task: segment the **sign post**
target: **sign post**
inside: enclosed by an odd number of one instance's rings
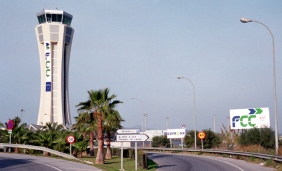
[[[135,142],[135,170],[138,170],[137,165],[137,142]]]
[[[147,140],[149,137],[145,134],[140,134],[140,133],[139,129],[120,129],[116,131],[118,133],[116,138],[117,142],[121,142],[121,167],[120,171],[124,171],[123,164],[123,142],[135,142],[135,170],[138,170],[137,165],[137,142],[139,141],[143,142]]]
[[[11,144],[11,138],[12,130],[8,130],[9,136],[9,144]],[[11,151],[11,147],[9,147],[9,154]]]
[[[71,135],[70,134],[67,138],[67,141],[70,145],[70,155],[72,155],[72,145],[75,141],[75,137]]]
[[[9,119],[9,120],[7,124],[8,131],[9,135],[9,144],[11,144],[11,138],[12,130],[14,127],[14,121]],[[9,147],[9,152],[11,152],[11,147]]]
[[[124,171],[123,164],[123,142],[121,142],[121,167],[120,171]]]
[[[206,135],[204,132],[199,132],[198,134],[198,138],[201,139],[202,148],[203,150],[203,139],[205,139]]]

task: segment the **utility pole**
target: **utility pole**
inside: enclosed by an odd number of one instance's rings
[[[21,118],[21,123],[23,123],[23,114],[24,110],[23,109],[19,110],[21,111],[21,117],[20,120]]]
[[[168,129],[168,121],[169,117],[165,117],[166,121],[166,129]]]

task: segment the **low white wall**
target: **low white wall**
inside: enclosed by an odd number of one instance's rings
[[[115,148],[113,147],[121,147],[121,142],[112,142],[110,143],[111,147]],[[131,143],[129,142],[123,142],[123,147],[131,147]]]

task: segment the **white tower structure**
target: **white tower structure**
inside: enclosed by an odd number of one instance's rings
[[[72,15],[60,10],[44,10],[36,14],[39,22],[35,29],[37,40],[40,60],[41,76],[40,103],[38,117],[37,121],[37,125],[45,125],[46,122],[62,124],[64,125],[71,124],[71,120],[69,104],[69,91],[68,87],[69,73],[69,65],[71,48],[74,31],[72,27],[71,28]]]

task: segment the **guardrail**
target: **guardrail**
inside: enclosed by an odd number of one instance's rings
[[[55,155],[66,158],[71,159],[80,160],[74,157],[75,156],[70,155],[50,149],[45,147],[37,146],[28,145],[18,144],[14,144],[0,143],[0,147],[5,147],[3,148],[9,147],[18,148],[25,149],[29,149],[38,150],[44,152],[42,151],[47,152],[48,152]]]
[[[162,151],[170,151],[187,152],[195,152],[212,153],[223,154],[234,155],[238,155],[250,157],[254,157],[268,160],[272,159],[274,161],[278,162],[282,162],[282,156],[277,156],[266,154],[257,153],[245,152],[238,151],[226,150],[207,149],[198,149],[180,148],[150,148],[142,147],[138,149],[148,150],[152,150],[157,151],[155,150]]]
[[[140,147],[138,148],[143,150],[164,151],[169,151],[188,152],[195,152],[214,153],[220,154],[237,155],[246,156],[250,157],[254,157],[268,160],[272,159],[274,161],[278,162],[282,162],[282,156],[277,156],[266,154],[256,153],[246,152],[227,150],[205,149],[199,149],[179,148],[152,148]],[[10,147],[26,149],[30,149],[43,151],[48,152],[52,154],[66,158],[71,159],[80,160],[73,156],[44,147],[38,146],[27,145],[19,144],[14,144],[0,143],[0,147]],[[134,147],[126,147],[129,149],[134,149]]]

